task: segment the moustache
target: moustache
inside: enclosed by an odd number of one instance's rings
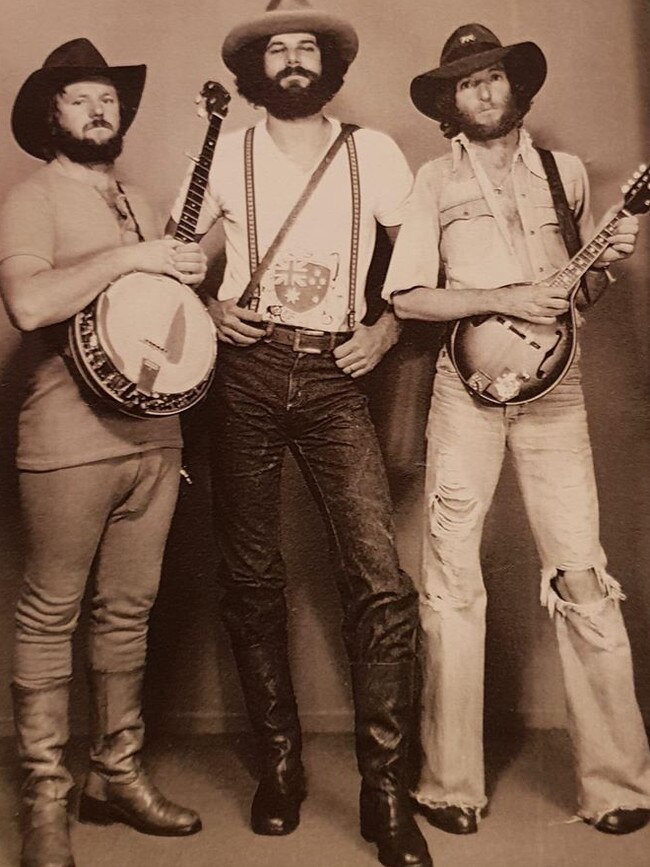
[[[285,78],[295,75],[300,75],[306,78],[310,81],[316,81],[319,76],[312,71],[300,66],[294,66],[292,67],[287,67],[276,74],[275,79],[276,83],[280,83]]]
[[[102,118],[97,118],[84,126],[84,131],[89,130],[95,128],[106,128],[113,131],[113,126],[109,122]]]

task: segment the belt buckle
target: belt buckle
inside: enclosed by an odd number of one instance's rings
[[[325,348],[320,345],[315,345],[313,342],[310,347],[309,342],[310,338],[314,340],[318,338],[324,337],[324,334],[318,333],[312,333],[308,330],[296,330],[293,337],[292,347],[293,351],[308,354],[322,354]],[[303,345],[303,340],[305,341]]]

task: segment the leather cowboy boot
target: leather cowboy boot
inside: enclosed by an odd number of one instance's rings
[[[193,811],[175,804],[164,797],[147,776],[140,763],[139,755],[143,745],[144,727],[141,711],[141,694],[144,670],[140,669],[127,672],[90,671],[93,741],[91,751],[91,767],[79,803],[79,821],[103,824],[119,822],[129,825],[142,833],[163,836],[183,836],[197,833],[202,828],[199,816]]]
[[[27,773],[22,789],[22,826],[23,840],[20,867],[75,867],[70,842],[67,797],[74,782],[62,762],[63,751],[69,737],[68,707],[69,681],[56,681],[52,686],[40,689],[30,689],[12,683],[15,723],[22,766]]]
[[[297,828],[300,818],[300,806],[306,795],[306,784],[304,770],[301,760],[301,732],[286,650],[286,645],[272,644],[249,646],[233,641],[233,647],[249,717],[257,743],[260,766],[260,780],[251,805],[251,828],[257,834],[274,836],[287,835]]]
[[[360,818],[361,834],[366,840],[377,844],[379,861],[386,867],[432,867],[432,861],[426,842],[413,817],[408,794],[409,735],[414,719],[413,682],[415,665],[414,661],[394,663],[354,663],[351,667],[356,720],[355,727],[357,758],[362,780],[360,799]]]

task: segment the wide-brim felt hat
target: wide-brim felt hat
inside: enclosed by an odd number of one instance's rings
[[[136,116],[145,83],[146,65],[120,66],[109,66],[101,54],[90,41],[84,38],[78,38],[65,43],[54,50],[46,59],[42,67],[31,74],[22,86],[14,103],[11,120],[14,137],[22,149],[41,160],[48,157],[47,141],[49,137],[49,125],[48,114],[51,97],[67,84],[88,79],[105,78],[113,84],[119,94],[122,134],[128,129]]]
[[[336,15],[315,9],[305,0],[271,0],[265,12],[259,16],[235,26],[226,37],[222,49],[222,56],[225,64],[231,71],[236,72],[236,56],[242,48],[259,39],[283,33],[298,33],[303,32],[330,37],[348,67],[356,56],[358,49],[358,36],[351,24]]]
[[[498,63],[503,63],[511,83],[518,83],[530,100],[539,90],[546,79],[547,64],[543,51],[534,43],[529,41],[503,46],[497,37],[487,28],[479,24],[469,24],[458,27],[443,46],[439,67],[416,77],[411,84],[411,99],[420,112],[435,120],[441,120],[438,98],[448,82],[460,79]]]

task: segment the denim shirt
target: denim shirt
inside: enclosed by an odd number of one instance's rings
[[[522,129],[517,150],[513,158],[512,177],[516,207],[523,231],[527,262],[518,254],[509,228],[498,203],[496,191],[473,153],[471,144],[463,133],[452,140],[450,153],[426,164],[419,170],[403,224],[396,243],[384,288],[384,296],[389,300],[392,293],[419,286],[437,287],[440,264],[444,267],[448,289],[493,288],[515,283],[545,280],[569,259],[560,231],[547,180],[540,159],[527,132]],[[585,241],[593,234],[594,226],[590,209],[588,180],[584,166],[578,157],[558,152],[554,152],[569,204],[575,216],[581,238]]]

